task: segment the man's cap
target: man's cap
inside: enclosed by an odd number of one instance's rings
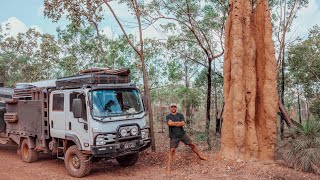
[[[177,107],[177,104],[176,103],[172,103],[171,102],[170,107],[175,106]]]

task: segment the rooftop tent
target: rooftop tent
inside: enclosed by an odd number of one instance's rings
[[[7,98],[11,98],[11,97],[13,93],[13,89],[9,88],[4,88],[0,87],[0,97]]]
[[[31,98],[32,96],[32,88],[51,88],[56,86],[55,81],[56,83],[56,79],[50,79],[52,80],[47,80],[35,82],[25,83],[17,83],[15,88],[14,89],[13,98]]]
[[[56,83],[56,79],[52,79],[50,80],[45,80],[36,82],[24,83],[17,83],[16,85],[16,89],[22,89],[36,87],[40,87],[38,88],[45,87],[54,87],[56,86],[55,81]]]

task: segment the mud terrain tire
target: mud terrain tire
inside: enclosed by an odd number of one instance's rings
[[[31,149],[29,146],[28,141],[28,139],[24,139],[21,144],[20,150],[21,152],[21,156],[24,162],[30,163],[34,162],[38,160],[38,156],[39,154],[35,149]]]
[[[74,146],[69,147],[66,152],[65,154],[65,158],[64,160],[66,168],[69,174],[74,177],[79,177],[77,178],[83,177],[89,174],[91,170],[91,162],[88,156],[84,154],[81,153],[78,149],[76,145],[72,145]]]

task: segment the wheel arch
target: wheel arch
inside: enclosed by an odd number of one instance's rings
[[[74,144],[75,145],[76,145],[79,150],[82,150],[83,149],[81,145],[81,143],[79,139],[76,135],[72,134],[66,134],[66,140],[68,141],[67,145],[67,149],[68,148]],[[71,142],[73,143],[68,143]]]
[[[28,147],[32,149],[35,149],[36,147],[36,138],[34,137],[30,137],[28,136],[26,137],[23,136],[19,138],[19,145],[18,143],[19,147],[20,147],[24,139],[27,139],[28,143]]]

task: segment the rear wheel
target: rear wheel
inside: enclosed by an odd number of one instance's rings
[[[31,149],[28,143],[28,139],[24,139],[22,142],[20,149],[20,151],[22,158],[24,162],[30,163],[34,162],[38,160],[38,154],[39,154],[35,149]]]
[[[134,165],[138,160],[139,158],[139,153],[134,153],[136,154],[132,154],[119,157],[116,158],[117,162],[122,166],[126,167]]]
[[[83,177],[89,174],[91,170],[91,162],[89,158],[89,156],[82,154],[78,149],[76,145],[72,145],[74,146],[69,147],[66,152],[64,161],[65,163],[66,168],[71,176],[78,177]]]

